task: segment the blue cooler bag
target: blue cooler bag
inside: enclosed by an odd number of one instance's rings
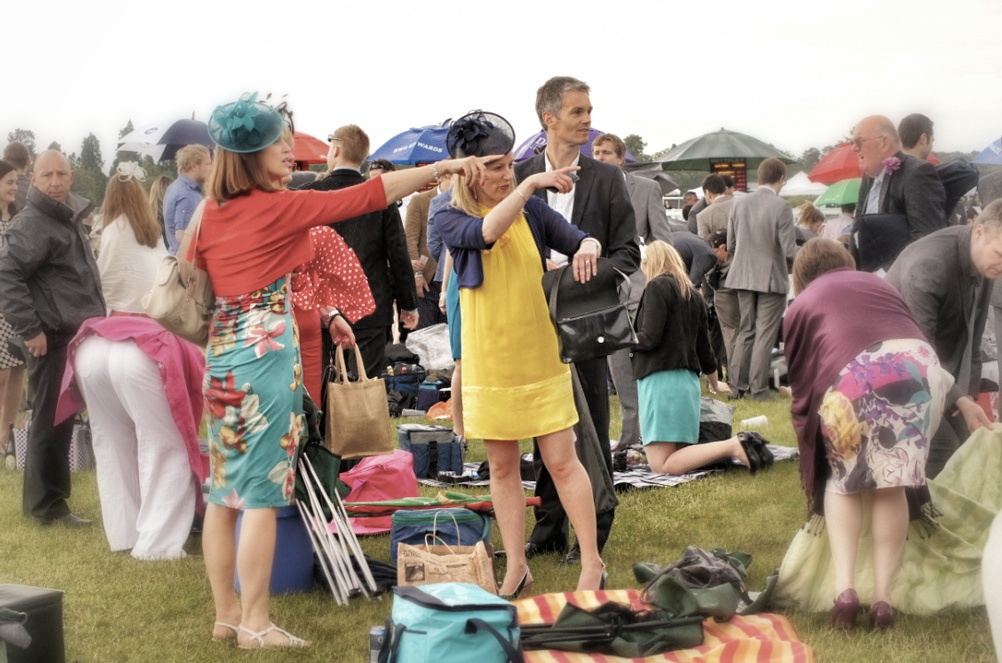
[[[402,542],[414,545],[426,544],[426,535],[432,535],[435,544],[473,546],[480,540],[491,551],[491,522],[488,517],[463,507],[452,508],[408,510],[403,509],[395,511],[391,518],[391,528],[390,551],[393,564],[397,564],[398,544]]]
[[[475,585],[466,583],[439,583],[417,587],[411,586],[395,587],[391,617],[387,622],[385,639],[378,659],[379,663],[519,663],[524,661],[515,606]]]

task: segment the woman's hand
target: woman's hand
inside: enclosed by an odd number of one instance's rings
[[[727,395],[731,393],[731,390],[729,386],[726,382],[720,381],[718,380],[716,384],[715,388],[710,388],[710,393],[714,394],[719,393]]]
[[[573,189],[574,181],[568,174],[580,170],[580,166],[570,166],[564,168],[535,174],[524,180],[532,186],[534,191],[543,188],[548,188],[553,187],[560,193],[568,193]]]
[[[586,237],[581,243],[578,250],[573,257],[572,264],[575,282],[587,283],[597,272],[597,260],[601,252],[601,246],[597,239]]]
[[[486,169],[487,164],[502,157],[504,155],[487,155],[489,156],[479,157],[472,156],[461,159],[451,159],[438,162],[436,170],[439,176],[447,174],[456,175],[465,175],[467,184],[471,188],[478,182],[482,184]]]
[[[332,342],[336,345],[342,345],[347,348],[351,348],[355,347],[356,341],[353,331],[350,325],[342,315],[337,315],[330,320],[328,325],[328,329]]]
[[[992,424],[981,407],[969,397],[964,396],[956,401],[956,406],[958,410],[958,414],[962,415],[969,431],[973,432],[982,427],[991,428]]]

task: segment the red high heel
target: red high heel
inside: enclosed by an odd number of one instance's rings
[[[870,614],[870,624],[873,629],[881,630],[885,630],[889,628],[894,624],[895,618],[895,614],[893,608],[887,602],[881,601],[876,603],[871,607]]]
[[[860,604],[858,596],[855,590],[850,588],[843,591],[834,601],[834,606],[831,612],[830,619],[830,626],[837,628],[842,628],[848,630],[854,628],[856,619],[860,608]]]

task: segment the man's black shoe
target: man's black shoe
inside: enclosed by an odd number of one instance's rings
[[[85,519],[72,513],[68,513],[60,517],[49,519],[38,519],[43,526],[56,525],[61,525],[67,527],[88,527],[94,525],[93,520]]]
[[[571,549],[567,553],[560,561],[560,566],[568,566],[581,564],[581,550],[576,542]]]

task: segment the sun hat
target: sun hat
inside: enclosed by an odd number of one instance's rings
[[[507,120],[496,114],[479,110],[474,110],[453,122],[446,138],[446,146],[451,158],[463,158],[469,156],[481,156],[504,155],[512,150],[515,140],[514,130]]]
[[[244,93],[237,101],[216,107],[212,114],[208,123],[209,134],[217,146],[229,151],[239,153],[253,153],[264,149],[273,144],[281,137],[286,125],[282,114],[275,108],[257,100],[258,92],[251,94]]]

